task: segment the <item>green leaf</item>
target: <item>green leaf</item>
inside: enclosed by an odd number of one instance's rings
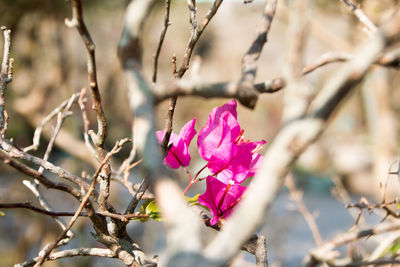
[[[398,240],[390,246],[385,249],[382,254],[381,257],[385,256],[386,254],[390,252],[393,255],[397,254],[400,249],[400,240]]]
[[[199,199],[200,194],[198,194],[192,197],[189,197],[185,196],[186,201],[190,204],[194,204],[194,203],[198,202],[198,197]]]
[[[207,210],[208,211],[210,211],[208,207],[201,205],[198,201],[198,197],[199,199],[200,194],[198,194],[190,198],[185,196],[186,201],[188,202],[190,206],[198,206],[203,208]]]
[[[161,215],[159,210],[156,204],[155,200],[152,200],[146,207],[146,214],[151,218],[157,221],[161,221]]]

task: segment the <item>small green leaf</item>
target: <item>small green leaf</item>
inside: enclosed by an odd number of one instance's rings
[[[151,218],[157,221],[161,221],[161,215],[159,210],[157,206],[155,201],[153,199],[146,207],[146,214]]]
[[[198,197],[199,199],[200,194],[198,194],[192,197],[189,197],[185,196],[186,201],[190,204],[194,204],[194,203],[198,202]]]
[[[5,216],[5,213],[1,211],[0,212],[0,216]]]
[[[398,240],[390,246],[385,249],[381,255],[381,257],[385,256],[386,254],[391,253],[393,255],[397,254],[400,249],[400,240]]]

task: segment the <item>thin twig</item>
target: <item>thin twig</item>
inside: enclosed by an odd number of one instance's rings
[[[79,98],[79,93],[74,93],[69,99],[64,101],[59,105],[42,120],[40,124],[35,130],[33,140],[33,144],[29,146],[24,148],[24,152],[28,152],[32,150],[36,150],[38,147],[40,143],[40,137],[42,133],[44,126],[48,123],[64,109],[72,99],[75,101]]]
[[[288,189],[290,193],[290,197],[295,201],[298,211],[302,214],[308,225],[312,233],[312,235],[317,246],[318,247],[320,247],[323,243],[323,241],[317,224],[314,217],[310,212],[306,206],[302,198],[303,194],[303,192],[298,189],[297,188],[291,174],[290,174],[286,177],[285,182],[285,184]]]
[[[69,257],[84,256],[94,256],[110,258],[115,258],[117,257],[116,253],[115,253],[109,249],[101,248],[76,248],[72,249],[68,249],[51,253],[48,257],[48,261],[56,260]],[[15,267],[30,267],[32,266],[38,261],[39,257],[37,257],[20,264],[16,264]]]
[[[261,54],[264,45],[267,41],[268,34],[276,11],[277,4],[277,0],[266,0],[264,9],[262,17],[258,24],[256,28],[256,37],[251,44],[250,47],[242,59],[242,73],[241,78],[239,84],[239,94],[245,94],[247,99],[246,102],[248,106],[254,106],[258,98],[257,92],[254,88],[254,81],[256,76],[257,68],[257,62]]]
[[[82,118],[84,130],[84,138],[86,147],[88,148],[92,155],[96,157],[96,152],[90,141],[88,133],[89,131],[89,126],[90,124],[86,110],[85,101],[86,89],[87,91],[86,87],[85,87],[81,89],[80,94],[78,101],[78,104],[80,108],[82,114]]]
[[[373,228],[368,229],[356,232],[351,232],[340,234],[335,237],[331,240],[324,243],[321,247],[311,250],[310,254],[313,259],[323,262],[328,262],[333,259],[336,254],[332,253],[334,249],[343,245],[353,242],[362,238],[369,237],[373,235],[376,235],[388,232],[395,231],[400,229],[400,223],[398,222],[389,223],[381,224]]]
[[[28,187],[34,195],[39,201],[40,205],[46,210],[49,212],[54,212],[54,209],[51,207],[42,193],[39,189],[39,181],[35,179],[35,182],[31,182],[27,180],[24,180],[23,183],[26,187]],[[63,230],[66,228],[67,224],[63,219],[59,218],[54,218],[61,228]],[[71,230],[67,233],[67,237],[71,240],[74,236],[74,234]]]
[[[49,159],[51,151],[52,151],[54,144],[58,134],[61,129],[62,125],[67,117],[71,114],[70,110],[72,105],[75,101],[77,96],[73,95],[72,95],[66,105],[63,111],[58,113],[56,126],[55,127],[53,131],[53,135],[51,137],[46,149],[44,156],[43,155],[43,160],[47,161]],[[42,173],[43,173],[44,169],[43,167],[40,167],[38,171]]]
[[[370,36],[375,33],[376,33],[377,29],[377,28],[375,25],[368,17],[361,8],[357,5],[351,0],[341,0],[342,2],[348,6],[361,23],[364,25],[367,32]]]
[[[161,32],[159,41],[157,47],[156,52],[154,56],[153,71],[152,81],[154,84],[157,80],[158,60],[161,50],[165,37],[166,33],[168,28],[171,24],[169,20],[169,16],[170,10],[171,0],[166,0],[164,23],[164,26],[162,32]]]

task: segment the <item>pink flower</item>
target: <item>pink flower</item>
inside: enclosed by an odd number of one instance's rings
[[[169,150],[167,155],[164,159],[164,164],[172,168],[176,169],[181,166],[185,167],[189,165],[191,159],[188,148],[192,139],[196,133],[196,130],[194,129],[196,118],[185,124],[178,135],[171,133],[169,144],[172,144],[172,146]],[[156,134],[159,143],[161,143],[164,137],[165,133],[164,131],[157,131]]]
[[[233,100],[221,106],[213,109],[210,114],[206,125],[200,131],[198,138],[198,150],[202,158],[208,161],[207,166],[220,181],[227,184],[232,180],[236,183],[241,183],[247,178],[254,175],[263,158],[260,154],[256,153],[266,141],[253,142],[245,141],[242,135],[244,131],[240,129],[240,126],[237,120],[236,106],[236,101]]]
[[[197,141],[198,145],[198,150],[201,157],[206,160],[209,160],[214,153],[216,149],[220,147],[223,142],[228,143],[234,142],[237,137],[240,133],[240,126],[237,121],[236,102],[237,101],[233,100],[220,107],[214,108],[210,113],[207,121],[205,126],[200,130]]]
[[[241,198],[243,194],[246,189],[246,187],[233,183],[233,181],[227,184],[224,183],[211,176],[208,176],[206,181],[207,187],[205,194],[200,195],[198,200],[200,204],[209,208],[212,216],[210,223],[211,225],[215,225],[221,218],[227,218],[232,212],[234,208]]]

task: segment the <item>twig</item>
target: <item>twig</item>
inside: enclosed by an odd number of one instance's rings
[[[319,247],[323,244],[323,241],[314,217],[310,212],[304,203],[302,198],[303,194],[303,192],[296,188],[296,186],[293,180],[292,174],[288,174],[285,180],[285,184],[287,188],[288,188],[290,193],[290,197],[295,201],[298,211],[302,214],[308,225],[312,233],[315,242],[318,248]]]
[[[400,260],[392,259],[377,259],[379,260],[368,261],[352,263],[342,265],[338,264],[331,265],[331,266],[338,267],[351,267],[368,266],[375,266],[388,265],[393,266],[393,264],[400,264]]]
[[[308,31],[308,27],[312,6],[312,1],[304,0],[297,0],[290,3],[289,8],[289,18],[288,37],[286,43],[286,60],[284,68],[285,77],[287,82],[287,86],[284,95],[284,106],[282,118],[284,123],[304,115],[311,100],[311,92],[310,87],[307,82],[302,76],[303,60],[305,50]]]
[[[48,123],[56,116],[60,113],[62,109],[66,109],[65,108],[73,98],[72,102],[73,101],[76,101],[79,97],[79,93],[74,93],[70,98],[70,99],[64,101],[51,112],[44,118],[43,119],[40,124],[35,130],[33,140],[33,144],[29,146],[24,148],[24,152],[28,152],[32,150],[36,150],[38,147],[40,143],[40,137],[42,133],[44,126]]]
[[[53,208],[49,205],[43,194],[39,191],[39,183],[36,179],[34,183],[33,183],[27,180],[24,180],[23,183],[26,187],[28,187],[34,195],[39,201],[40,205],[47,211],[50,212],[54,212]],[[58,223],[62,230],[66,229],[67,224],[63,219],[59,218],[55,218],[55,221]],[[68,239],[72,239],[74,237],[74,233],[70,230],[67,234]]]
[[[99,161],[103,161],[105,157],[104,143],[107,136],[107,124],[102,106],[100,93],[99,91],[97,79],[95,55],[95,46],[92,40],[89,32],[84,22],[83,18],[82,5],[81,0],[72,0],[72,19],[66,19],[65,22],[68,27],[75,27],[78,31],[85,45],[87,53],[87,69],[90,87],[93,99],[93,108],[96,113],[98,128],[97,134],[92,134],[91,137],[95,146]],[[109,194],[109,192],[111,169],[109,162],[105,164],[100,176],[100,191],[98,200],[101,210],[106,210],[106,204]]]
[[[81,256],[94,256],[110,258],[117,258],[116,253],[115,253],[109,249],[99,248],[76,248],[74,249],[70,249],[54,252],[49,255],[47,260],[51,261],[63,258]],[[38,261],[39,257],[37,257],[30,260],[20,264],[16,264],[15,267],[30,267],[32,266]]]
[[[47,161],[53,148],[56,139],[58,134],[61,129],[63,123],[67,117],[71,114],[70,110],[72,105],[76,99],[75,95],[71,96],[68,102],[63,111],[63,112],[58,113],[56,126],[55,126],[52,137],[51,137],[46,149],[46,151],[43,157],[43,160]],[[43,173],[44,169],[43,167],[40,167],[38,171],[42,173]]]
[[[158,60],[161,50],[164,40],[168,27],[169,25],[170,27],[171,23],[169,20],[169,16],[170,10],[171,0],[166,0],[164,23],[164,26],[162,31],[161,32],[159,41],[157,47],[156,52],[154,56],[153,71],[152,81],[154,84],[157,80]]]
[[[257,68],[257,62],[261,54],[264,45],[267,41],[267,37],[275,14],[277,5],[277,0],[266,0],[264,9],[262,17],[258,24],[256,28],[256,37],[251,44],[250,47],[242,59],[242,71],[241,78],[239,84],[239,95],[242,94],[246,96],[246,97],[241,98],[241,102],[245,102],[246,106],[254,107],[257,100],[258,99],[257,90],[254,90],[254,81],[256,76]]]
[[[4,133],[7,123],[7,114],[5,110],[5,102],[4,98],[7,84],[11,82],[12,76],[12,60],[9,59],[11,40],[11,31],[4,26],[2,26],[1,29],[3,33],[4,42],[3,51],[3,57],[1,66],[0,81],[0,129],[2,137],[4,137]]]
[[[377,29],[377,28],[375,25],[368,17],[361,8],[360,8],[351,0],[341,0],[343,3],[347,5],[358,19],[365,27],[367,31],[367,32],[370,36],[375,33],[376,33]]]
[[[89,186],[82,178],[75,175],[66,170],[51,163],[47,161],[29,154],[20,150],[4,139],[0,138],[0,147],[12,157],[15,158],[19,158],[33,163],[44,168],[45,169],[57,175],[62,178],[66,179],[86,190],[88,190]]]
[[[181,66],[178,71],[177,76],[179,78],[183,77],[184,74],[189,67],[190,60],[193,52],[193,50],[203,32],[207,26],[210,21],[216,13],[222,2],[222,0],[214,0],[213,4],[200,24],[198,25],[195,19],[195,0],[188,0],[189,7],[191,14],[190,18],[191,26],[191,35],[188,43],[186,47],[184,57]]]
[[[82,114],[82,118],[84,129],[84,138],[86,147],[88,148],[92,155],[96,157],[96,152],[94,148],[90,142],[89,135],[88,136],[90,122],[89,121],[85,107],[85,103],[86,87],[85,87],[81,89],[80,94],[78,101],[78,104],[80,108]]]
[[[76,212],[61,212],[51,211],[33,206],[30,202],[24,202],[22,203],[0,203],[0,208],[5,209],[14,209],[19,208],[28,209],[41,214],[47,215],[53,217],[69,216],[73,216]],[[85,213],[80,212],[79,216],[87,217],[88,215]]]
[[[352,232],[344,233],[338,235],[330,241],[324,243],[321,247],[311,250],[310,254],[313,259],[323,262],[328,262],[333,260],[334,256],[333,249],[349,243],[353,242],[362,238],[398,230],[400,229],[400,222],[393,222],[391,223],[387,223],[378,225],[374,228],[372,228],[356,232]]]
[[[137,190],[127,207],[124,214],[129,214],[134,212],[138,204],[142,198],[146,191],[149,187],[149,183],[144,179],[140,185],[139,189]]]

